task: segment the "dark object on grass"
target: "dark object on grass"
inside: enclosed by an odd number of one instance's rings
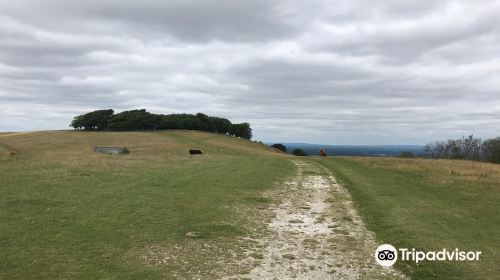
[[[92,148],[93,152],[97,152],[109,154],[128,154],[129,152],[129,150],[125,147],[104,147],[92,146]]]
[[[195,149],[190,149],[189,152],[190,155],[199,155],[203,154],[201,150]]]
[[[297,148],[293,150],[292,154],[296,156],[307,156],[307,152],[306,154],[301,148]]]

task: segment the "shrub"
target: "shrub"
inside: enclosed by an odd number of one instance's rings
[[[285,145],[278,143],[276,143],[270,146],[272,147],[282,151],[286,153],[287,151],[287,149]]]
[[[297,148],[293,150],[292,154],[296,156],[307,156],[307,153],[303,150],[301,148]]]

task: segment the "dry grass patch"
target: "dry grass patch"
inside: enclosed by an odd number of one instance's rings
[[[378,168],[382,168],[390,170],[424,174],[428,178],[445,183],[457,180],[475,181],[489,183],[496,183],[500,182],[500,164],[460,160],[432,159],[412,159],[390,158],[352,158],[352,160]]]

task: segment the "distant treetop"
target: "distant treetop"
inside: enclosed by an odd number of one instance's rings
[[[106,110],[98,110],[74,117],[70,125],[77,130],[117,131],[157,130],[168,130],[177,129],[206,131],[230,135],[247,139],[252,139],[252,131],[249,123],[234,124],[224,118],[208,116],[201,113],[195,115],[191,114],[170,114],[166,115],[149,113],[145,109],[125,111],[115,114],[111,108]]]
[[[305,151],[300,148],[295,148],[292,153],[293,155],[298,156],[308,156],[308,155]]]
[[[282,151],[286,153],[287,151],[287,150],[286,146],[280,143],[276,143],[270,146],[272,147]]]

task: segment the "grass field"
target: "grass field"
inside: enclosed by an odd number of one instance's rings
[[[176,278],[188,279],[194,276],[213,279],[219,272],[241,269],[230,265],[232,257],[242,252],[234,251],[236,237],[244,235],[258,226],[243,213],[248,213],[268,202],[261,194],[294,172],[294,166],[281,154],[262,145],[222,135],[187,131],[164,132],[96,133],[59,131],[0,135],[1,156],[0,161],[0,279],[153,279]],[[126,155],[111,155],[90,153],[90,145],[126,145],[132,153]],[[187,156],[188,148],[200,148],[206,153],[202,156]],[[18,155],[11,160],[5,151],[16,150]],[[175,255],[175,260],[162,265],[166,259]],[[196,233],[194,238],[185,235],[190,232]]]
[[[383,158],[331,158],[314,160],[327,167],[338,177],[351,193],[359,211],[370,229],[374,231],[380,244],[388,243],[398,247],[415,248],[422,251],[459,248],[463,250],[482,251],[481,261],[477,262],[422,262],[417,266],[409,262],[397,262],[396,266],[414,279],[497,279],[500,271],[500,165],[464,161]]]
[[[54,131],[29,133],[0,133],[0,279],[194,279],[215,279],[222,275],[234,275],[249,269],[234,261],[244,259],[245,245],[242,238],[265,227],[264,222],[252,216],[261,209],[265,209],[273,200],[263,196],[296,173],[296,168],[288,156],[260,144],[223,135],[190,131],[146,132],[87,132]],[[495,279],[500,273],[500,165],[461,161],[384,158],[306,158],[328,168],[350,192],[362,217],[379,242],[421,250],[460,249],[482,251],[481,262],[423,262],[418,266],[408,262],[398,262],[396,266],[414,279]],[[91,145],[125,145],[132,153],[125,155],[111,155],[91,153]],[[205,153],[201,156],[187,156],[188,148],[199,148]],[[17,150],[16,158],[9,158],[8,151]]]

